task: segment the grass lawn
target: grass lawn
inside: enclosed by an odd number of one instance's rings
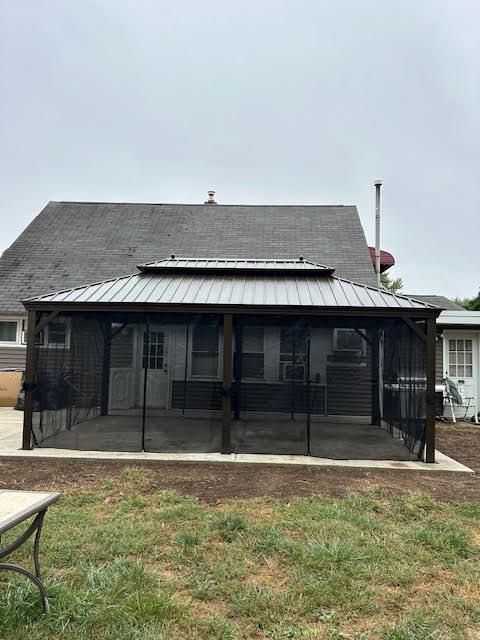
[[[446,503],[421,494],[387,495],[375,489],[368,494],[351,493],[343,497],[297,497],[289,501],[264,498],[233,499],[212,505],[167,489],[144,493],[145,470],[138,467],[126,467],[118,480],[105,479],[95,490],[69,493],[47,514],[41,556],[52,607],[50,617],[43,616],[37,591],[19,577],[0,572],[0,640],[80,639],[149,640],[339,638],[407,640],[480,638],[480,502]],[[26,551],[18,559],[28,563]]]

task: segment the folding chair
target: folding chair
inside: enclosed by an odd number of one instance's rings
[[[465,397],[455,382],[446,376],[443,381],[445,392],[444,403],[450,407],[453,424],[456,423],[456,419],[454,407],[460,407],[465,410],[461,420],[466,420],[469,411],[473,408],[474,414],[474,420],[475,424],[479,424],[477,410],[476,401],[473,396]]]

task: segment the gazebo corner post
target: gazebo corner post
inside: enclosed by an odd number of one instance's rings
[[[436,346],[436,318],[428,318],[426,322],[427,327],[426,336],[426,424],[425,447],[425,463],[435,463],[435,368]]]
[[[231,441],[231,423],[232,401],[232,374],[233,352],[233,319],[232,314],[224,314],[223,319],[223,374],[222,397],[222,419],[221,450],[222,454],[230,454],[232,450]]]
[[[26,363],[24,385],[24,416],[23,423],[22,446],[22,450],[32,450],[33,419],[33,390],[35,378],[36,352],[35,344],[36,328],[38,313],[33,310],[28,310],[27,346]]]
[[[108,416],[109,398],[110,376],[111,353],[112,335],[112,327],[111,318],[109,315],[103,324],[103,356],[101,378],[101,403],[100,412],[101,416]]]

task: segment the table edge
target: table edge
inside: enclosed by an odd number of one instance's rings
[[[30,517],[37,514],[42,511],[47,510],[50,505],[58,501],[61,496],[61,494],[57,492],[49,492],[49,497],[40,499],[35,503],[29,507],[23,509],[0,524],[0,534],[4,533],[19,524],[26,520]],[[2,492],[15,491],[17,490],[2,490]]]

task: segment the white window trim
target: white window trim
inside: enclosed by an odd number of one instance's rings
[[[16,333],[16,341],[0,341],[0,348],[17,348],[19,347],[26,348],[26,344],[22,342],[22,321],[26,319],[22,317],[16,317],[0,316],[0,322],[15,322],[17,326]]]
[[[65,344],[50,344],[48,340],[49,328],[49,323],[42,329],[45,339],[45,343],[36,345],[38,348],[45,349],[70,349],[71,326],[69,317],[61,320],[65,322],[66,326],[66,335]],[[59,322],[58,318],[51,321],[54,322]]]
[[[262,377],[252,377],[244,376],[242,371],[242,381],[253,382],[265,382],[266,378],[265,374],[266,366],[266,347],[265,349],[266,334],[265,327],[260,325],[253,325],[249,328],[263,329],[263,340],[262,351],[244,351],[242,342],[242,355],[246,353],[249,354],[259,354],[263,355],[264,361],[264,371]],[[235,344],[234,346],[234,352],[236,351]]]
[[[446,344],[444,363],[444,368],[449,377],[451,377],[457,380],[473,380],[475,377],[475,364],[474,360],[475,356],[474,352],[475,350],[475,341],[473,337],[467,334],[461,335],[449,335],[445,338]],[[450,343],[451,339],[457,343],[460,340],[464,342],[467,340],[471,341],[472,345],[471,352],[465,349],[459,351],[464,354],[471,353],[472,355],[472,362],[467,364],[464,360],[463,365],[456,362],[455,366],[450,364]],[[459,376],[457,370],[455,374],[451,374],[451,367],[456,366],[456,370],[460,366],[464,367],[465,374]],[[472,375],[466,375],[466,366],[470,366],[472,370]],[[453,353],[459,353],[456,349]]]
[[[295,352],[285,352],[281,350],[281,328],[279,334],[279,340],[278,381],[284,383],[298,382],[299,383],[306,382],[308,373],[307,369],[308,355],[308,347],[307,344],[305,352],[298,352],[305,357],[303,362],[294,362],[293,357],[298,354]],[[285,377],[285,371],[287,367],[297,367],[299,366],[303,367],[304,371],[304,375],[302,379],[297,379],[293,377]],[[292,359],[288,361],[282,361],[282,356],[291,356]],[[282,370],[283,374],[279,375]]]
[[[221,326],[218,326],[218,335],[217,358],[217,369],[216,374],[212,376],[198,375],[192,373],[193,357],[193,353],[209,353],[205,351],[193,351],[193,333],[196,327],[194,326],[189,328],[190,334],[190,344],[188,356],[188,378],[191,380],[204,380],[213,381],[221,379],[223,376],[223,368],[220,363],[223,362],[223,331]],[[201,325],[196,325],[200,327]]]

